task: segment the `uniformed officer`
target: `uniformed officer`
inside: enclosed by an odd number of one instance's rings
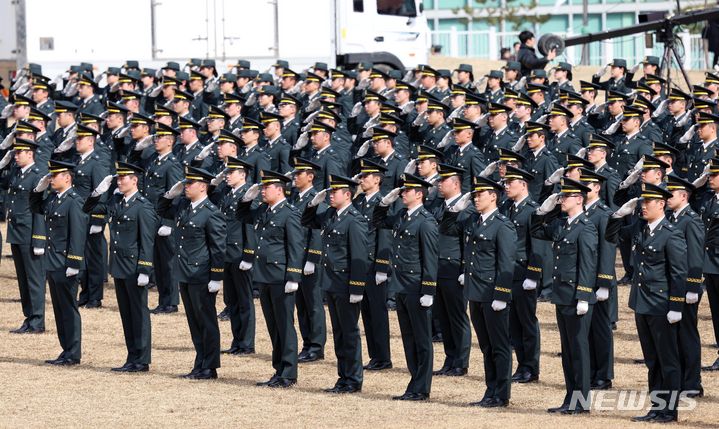
[[[452,123],[452,128],[456,145],[451,146],[446,150],[445,155],[447,164],[458,168],[464,170],[464,173],[460,175],[462,179],[462,193],[470,192],[472,185],[472,178],[479,176],[486,166],[483,154],[473,143],[473,139],[475,131],[475,124],[470,121],[459,118],[455,118]]]
[[[323,294],[320,279],[319,265],[322,257],[322,243],[319,228],[311,228],[303,227],[303,248],[306,249],[304,256],[303,274],[296,297],[297,317],[303,344],[298,356],[298,362],[303,363],[324,359],[324,348],[326,341],[326,328],[325,313],[323,305]],[[321,170],[320,166],[305,159],[296,157],[292,174],[294,189],[287,200],[300,211],[304,212],[307,205],[315,196],[318,192],[313,186],[315,172]],[[325,210],[322,203],[320,209]]]
[[[705,237],[703,266],[706,290],[711,312],[715,342],[719,344],[719,158],[714,157],[707,166],[706,173],[701,176],[709,190],[706,194],[707,197],[700,208],[700,212],[705,228]],[[701,368],[707,371],[719,371],[719,357],[711,365]]]
[[[220,335],[215,306],[217,293],[220,289],[224,273],[226,242],[226,224],[222,213],[208,198],[208,189],[214,176],[204,170],[193,167],[185,167],[185,180],[177,183],[159,199],[157,210],[160,216],[175,221],[176,228],[174,234],[177,244],[177,256],[175,260],[176,274],[196,354],[192,371],[182,378],[201,380],[218,378],[216,369],[220,367]],[[185,196],[177,202],[172,201],[183,193],[183,187]]]
[[[252,174],[252,183],[259,183],[260,179],[260,172],[265,169],[269,169],[271,163],[269,155],[263,148],[259,146],[259,141],[261,133],[264,128],[264,124],[249,118],[245,118],[240,130],[240,136],[243,146],[238,154],[238,158],[253,166]]]
[[[367,258],[367,220],[352,204],[352,193],[357,183],[349,178],[330,175],[330,189],[319,191],[307,205],[302,216],[302,223],[309,228],[322,228],[322,289],[325,290],[331,319],[339,378],[333,387],[325,390],[329,393],[353,393],[361,391],[363,376],[361,341],[358,324],[360,312],[360,303],[363,299],[368,276],[369,262]],[[329,192],[329,208],[320,214],[318,207],[327,197]]]
[[[45,221],[42,214],[31,212],[29,201],[30,192],[35,188],[44,175],[35,163],[34,156],[38,146],[35,142],[20,138],[15,138],[12,150],[8,151],[0,164],[5,163],[5,158],[13,157],[15,161],[15,174],[11,174],[9,178],[7,201],[7,241],[10,245],[17,277],[23,314],[25,318],[21,326],[10,332],[19,334],[28,333],[41,333],[45,331],[45,273],[43,263],[46,244],[46,232]]]
[[[117,372],[148,372],[151,359],[151,334],[150,315],[147,302],[149,278],[153,268],[153,248],[158,219],[153,206],[138,190],[138,183],[144,172],[140,167],[130,164],[119,162],[116,167],[118,193],[114,194],[104,203],[102,196],[109,190],[114,176],[108,176],[101,181],[85,202],[83,209],[86,213],[103,213],[110,217],[110,273],[114,279],[116,296],[123,327],[127,356],[123,366],[111,369]]]
[[[555,156],[561,165],[566,167],[566,154],[576,155],[582,145],[580,138],[575,135],[569,128],[569,122],[572,115],[570,111],[564,106],[555,103],[552,108],[548,113],[549,118],[548,122],[553,134],[552,138],[548,142],[549,149]]]
[[[560,193],[553,194],[540,206],[532,217],[531,224],[532,235],[536,238],[553,242],[554,262],[552,296],[552,301],[556,306],[556,314],[561,342],[562,364],[566,386],[566,393],[562,403],[559,407],[547,409],[549,413],[578,414],[589,412],[590,369],[589,334],[593,306],[596,302],[594,291],[597,272],[596,267],[597,230],[582,209],[589,189],[581,183],[567,178],[562,178]],[[561,203],[561,211],[569,217],[565,220],[558,218],[560,210],[555,208]]]
[[[313,183],[314,189],[325,189],[329,186],[328,179],[328,175],[339,175],[347,169],[341,165],[339,154],[332,148],[331,141],[331,136],[336,128],[319,121],[314,121],[311,125],[309,130],[312,148],[309,159],[312,162],[320,166],[320,169],[315,171],[315,177]]]
[[[267,142],[264,148],[270,159],[270,169],[274,171],[290,172],[289,157],[291,147],[287,141],[282,136],[282,122],[283,118],[279,114],[266,112],[262,111],[260,115],[260,121],[264,127],[262,131]]]
[[[607,157],[613,153],[615,146],[613,142],[597,133],[591,133],[588,144],[586,154],[587,160],[592,163],[594,167],[594,171],[606,179],[600,180],[601,186],[600,198],[604,204],[608,205],[610,208],[614,207],[614,196],[621,180],[616,170],[607,163]]]
[[[260,289],[260,300],[272,344],[272,363],[275,373],[268,381],[258,383],[258,385],[276,388],[288,388],[295,384],[297,379],[297,335],[293,324],[295,301],[295,293],[298,289],[302,274],[303,244],[299,211],[286,200],[284,186],[291,180],[281,173],[265,170],[262,174],[261,181],[250,187],[238,205],[237,212],[238,219],[249,224],[254,224],[257,236],[253,281]],[[260,193],[261,188],[263,203],[256,208],[252,208],[252,202]]]
[[[701,218],[689,205],[690,198],[695,191],[694,186],[689,182],[674,175],[668,175],[667,180],[667,189],[673,196],[667,200],[667,214],[669,222],[677,229],[682,232],[686,245],[687,272],[685,302],[682,312],[682,319],[679,323],[678,334],[678,343],[681,372],[681,390],[689,397],[703,396],[703,388],[701,382],[701,342],[698,327],[698,308],[702,293],[704,252],[704,225]]]
[[[614,377],[614,360],[612,324],[615,320],[613,314],[617,304],[615,264],[616,254],[616,244],[605,239],[605,233],[609,218],[613,212],[604,202],[601,198],[602,185],[606,178],[592,169],[580,168],[580,182],[590,189],[585,204],[585,214],[594,225],[598,235],[597,264],[597,275],[595,289],[595,293],[597,300],[593,308],[592,320],[589,335],[590,365],[590,381],[592,390],[606,390],[612,387],[612,381]]]
[[[536,315],[537,297],[537,288],[542,282],[543,263],[542,259],[548,249],[546,243],[531,236],[530,229],[531,216],[539,205],[529,196],[529,184],[534,179],[532,174],[508,164],[503,178],[507,199],[499,209],[514,225],[517,237],[516,251],[512,281],[512,302],[509,323],[511,342],[517,358],[517,369],[512,376],[512,381],[519,383],[530,383],[538,381],[540,369],[540,326]]]
[[[431,386],[433,355],[431,327],[431,307],[436,293],[438,254],[438,229],[436,219],[423,207],[423,201],[431,184],[411,174],[405,174],[403,186],[395,189],[385,196],[375,208],[373,215],[373,222],[377,228],[392,229],[394,236],[391,255],[392,273],[390,280],[396,290],[397,311],[407,364],[411,375],[411,379],[404,394],[392,398],[396,400],[423,401],[429,399]],[[388,215],[389,207],[401,196],[404,208],[396,214]]]
[[[381,191],[385,194],[398,186],[402,175],[408,162],[401,154],[394,149],[394,142],[397,135],[391,131],[378,127],[372,128],[373,133],[371,139],[371,143],[373,146],[376,157],[372,158],[374,162],[385,167],[384,176],[381,185]]]
[[[511,149],[517,141],[518,137],[515,133],[508,128],[509,115],[512,109],[506,105],[495,103],[489,103],[488,114],[489,112],[489,118],[488,122],[492,131],[484,143],[483,147],[485,158],[487,162],[496,161],[499,157],[499,148]]]
[[[505,407],[509,405],[512,366],[509,332],[509,304],[511,297],[517,237],[513,223],[505,216],[499,212],[498,203],[503,186],[489,179],[479,177],[474,180],[473,191],[464,195],[444,214],[441,224],[443,230],[462,237],[464,244],[464,263],[458,281],[464,286],[465,296],[469,301],[470,315],[483,355],[486,389],[482,400],[469,404],[488,408]],[[468,207],[473,196],[476,212],[459,213]]]
[[[681,230],[673,226],[665,217],[666,202],[673,194],[657,185],[645,184],[640,196],[629,200],[613,214],[606,231],[606,239],[615,242],[620,231],[623,217],[634,212],[637,204],[641,201],[642,218],[633,223],[630,232],[632,243],[634,272],[629,300],[630,308],[635,311],[635,320],[645,362],[648,369],[648,387],[651,394],[664,403],[652,399],[652,407],[646,415],[633,418],[634,421],[669,422],[677,420],[677,397],[680,390],[682,377],[677,337],[686,295],[687,259],[687,245]]]
[[[31,212],[44,215],[48,238],[45,245],[44,264],[50,290],[59,341],[63,351],[57,358],[45,362],[54,365],[76,365],[80,363],[81,355],[81,321],[77,301],[79,275],[85,267],[84,259],[88,220],[82,209],[83,199],[72,187],[74,164],[50,160],[49,165],[49,173],[40,180],[30,195]],[[45,197],[47,186],[51,185],[53,192]]]
[[[462,376],[466,374],[468,369],[471,344],[471,330],[467,310],[468,303],[463,288],[458,279],[462,272],[462,263],[464,259],[464,245],[460,236],[451,232],[452,227],[439,223],[439,256],[436,301],[433,306],[433,317],[439,321],[445,355],[444,363],[440,369],[435,371],[432,375],[453,376]],[[438,190],[441,197],[438,204],[430,208],[437,221],[441,223],[442,217],[461,199],[462,193],[463,176],[468,173],[460,168],[440,163]]]
[[[551,192],[551,188],[546,188],[544,184],[545,180],[551,176],[559,167],[559,163],[557,159],[549,150],[546,145],[549,133],[549,127],[545,124],[527,121],[526,124],[526,132],[525,136],[527,145],[526,163],[523,165],[523,169],[532,174],[534,178],[529,184],[529,192],[533,201],[541,201],[549,197],[542,194],[547,192]]]
[[[367,281],[364,292],[364,298],[361,303],[361,312],[365,333],[368,353],[370,360],[368,364],[362,367],[366,370],[377,371],[392,368],[388,311],[386,303],[388,298],[388,276],[390,269],[390,245],[391,235],[387,229],[377,228],[372,221],[374,210],[384,196],[380,189],[386,167],[362,158],[360,162],[359,181],[361,192],[353,201],[354,207],[368,220],[368,259],[370,266]]]
[[[624,93],[629,93],[630,89],[626,87],[625,76],[627,69],[626,59],[616,58],[604,67],[598,72],[592,76],[592,83],[598,85],[603,89],[607,90],[611,90]],[[599,81],[605,73],[611,69],[610,77],[607,81],[601,82]]]
[[[246,355],[255,353],[255,311],[252,292],[252,275],[251,266],[254,261],[255,249],[255,233],[252,227],[241,222],[237,218],[236,211],[237,205],[251,184],[247,180],[253,166],[229,155],[226,159],[226,170],[218,174],[211,184],[217,186],[212,196],[223,215],[227,226],[226,247],[223,284],[223,298],[227,309],[232,331],[232,342],[230,347],[222,352],[234,355]],[[224,184],[218,182],[224,178]]]

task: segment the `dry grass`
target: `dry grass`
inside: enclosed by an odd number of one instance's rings
[[[434,377],[431,402],[425,403],[402,403],[390,400],[390,396],[402,393],[408,381],[395,312],[391,314],[392,344],[394,369],[378,373],[366,372],[362,394],[348,396],[333,396],[320,391],[335,384],[336,371],[330,336],[326,350],[326,360],[300,366],[298,386],[290,390],[280,391],[255,387],[254,383],[271,376],[270,346],[260,307],[257,302],[257,354],[249,357],[223,357],[219,380],[210,382],[187,381],[176,377],[190,370],[194,355],[184,314],[153,316],[153,360],[150,373],[133,375],[112,373],[109,368],[124,363],[125,353],[120,320],[112,287],[107,288],[103,308],[99,310],[83,310],[83,358],[80,367],[56,368],[43,363],[44,359],[56,357],[59,351],[49,293],[47,297],[47,333],[37,336],[8,334],[22,321],[12,261],[4,258],[0,270],[0,427],[87,427],[168,426],[337,427],[407,427],[416,424],[425,427],[482,427],[487,426],[520,427],[622,427],[630,425],[628,418],[638,412],[593,412],[591,416],[571,417],[547,415],[546,408],[560,405],[564,391],[554,310],[550,304],[539,304],[539,313],[542,329],[542,355],[540,384],[513,386],[510,408],[492,411],[465,406],[469,402],[480,399],[484,389],[481,355],[474,337],[469,376],[461,378]],[[619,329],[616,333],[616,371],[615,388],[645,389],[646,369],[631,362],[641,356],[631,313],[626,307],[628,288],[620,288],[621,309]],[[719,417],[719,374],[703,374],[706,394],[695,411],[680,414],[681,426],[714,427]],[[708,305],[705,299],[701,306],[700,328],[703,336],[705,365],[716,357]],[[226,348],[231,340],[229,322],[221,322],[222,344]],[[443,359],[441,345],[435,343],[435,364]],[[156,305],[157,295],[153,290],[150,297],[151,306]],[[3,254],[10,253],[6,245]]]

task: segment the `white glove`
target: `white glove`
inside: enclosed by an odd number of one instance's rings
[[[657,107],[652,115],[653,118],[656,118],[663,114],[667,107],[669,99],[664,99]]]
[[[589,305],[587,301],[578,300],[577,302],[576,309],[576,314],[579,316],[583,315],[587,313],[589,308]]]
[[[468,192],[463,195],[453,206],[449,208],[450,212],[458,213],[466,209],[471,203],[472,193]]]
[[[619,208],[612,216],[614,218],[622,218],[635,212],[635,210],[640,198],[636,197],[628,201]]]
[[[243,202],[248,202],[253,200],[260,194],[261,190],[260,184],[252,184],[247,190],[243,196],[242,199]]]
[[[369,127],[369,120],[367,125],[366,123],[365,126],[365,131],[360,135],[364,138],[370,138],[373,136],[374,132],[373,128]]]
[[[632,168],[631,170],[634,171],[642,171],[645,159],[645,158],[643,155],[635,164]]]
[[[584,148],[579,149],[575,155],[581,158],[585,158],[586,153],[587,149],[587,148],[582,147]]]
[[[142,151],[148,147],[153,143],[154,135],[149,135],[145,137],[144,137],[136,143],[133,149],[133,151]]]
[[[447,133],[436,147],[438,149],[442,149],[451,144],[452,142],[454,137],[453,133]]]
[[[208,284],[208,291],[211,293],[215,293],[219,291],[221,287],[221,282],[216,280],[210,280]]]
[[[33,253],[35,256],[39,256],[44,255],[45,251],[45,249],[43,248],[33,248]]]
[[[540,123],[545,124],[548,118],[548,116],[546,113],[538,118],[536,122]]]
[[[504,310],[507,306],[507,302],[499,300],[493,300],[491,304],[492,309],[495,311],[500,311]]]
[[[243,271],[247,271],[251,269],[254,263],[246,261],[241,261],[240,266],[239,264],[239,269]]]
[[[11,148],[4,156],[0,161],[0,169],[4,169],[10,162],[13,159],[15,151]]]
[[[7,119],[12,113],[14,109],[14,104],[9,104],[3,108],[1,113],[0,114],[0,119]]]
[[[380,272],[376,272],[375,275],[375,282],[378,286],[379,285],[387,281],[388,280],[388,276],[387,273]]]
[[[432,306],[434,297],[431,295],[422,295],[420,298],[420,302],[421,306],[425,307],[429,307]]]
[[[171,235],[172,229],[170,226],[161,226],[158,230],[158,235],[164,237]]]
[[[684,144],[689,142],[693,137],[695,133],[698,124],[694,124],[688,129],[680,139],[679,141]]]
[[[607,135],[614,135],[621,125],[621,120],[622,114],[620,114],[618,120],[611,125],[610,127],[605,130],[602,134]]]
[[[47,174],[47,175],[40,179],[37,185],[34,190],[34,192],[41,192],[45,191],[48,187],[52,176],[51,174]]]
[[[173,199],[181,195],[183,191],[184,187],[184,183],[183,181],[179,181],[173,185],[163,196],[167,199]]]
[[[491,176],[496,171],[499,164],[499,161],[493,161],[479,173],[479,176],[485,178]]]
[[[217,186],[221,184],[224,180],[229,170],[225,169],[219,173],[211,180],[210,184],[213,186]]]
[[[327,188],[329,189],[324,189],[317,193],[313,198],[308,204],[309,207],[314,207],[318,205],[326,199],[326,196],[327,192],[331,189]]]
[[[705,185],[709,177],[709,173],[704,173],[692,183],[695,188],[699,188]],[[707,167],[711,166],[708,163],[706,167]]]
[[[606,301],[609,297],[609,289],[605,287],[600,287],[596,292],[596,297],[598,301]]]
[[[464,286],[465,282],[465,274],[462,274],[458,277],[458,281],[461,286]]]
[[[677,311],[669,311],[667,314],[667,319],[671,325],[672,324],[682,321],[682,313]]]
[[[96,234],[102,232],[103,228],[102,226],[96,225],[91,225],[89,230],[89,234]]]
[[[108,175],[101,181],[92,193],[92,197],[96,197],[108,191],[114,178],[114,176],[112,175]]]
[[[642,63],[638,63],[632,67],[629,72],[630,73],[635,74],[638,70]]]
[[[211,143],[204,147],[201,151],[195,158],[196,161],[201,161],[208,157],[213,149],[215,143]]]
[[[154,98],[158,97],[161,92],[163,88],[161,85],[158,85],[157,87],[152,90],[149,94],[150,97]]]
[[[357,85],[357,89],[363,90],[367,88],[368,87],[370,83],[370,79],[368,78],[363,78]]]
[[[357,102],[353,107],[349,116],[350,118],[355,117],[360,113],[363,106],[363,103],[361,102]]]
[[[610,67],[610,65],[608,64],[606,65],[596,73],[593,76],[597,78],[600,78],[605,75],[608,71]]]
[[[147,274],[141,273],[139,275],[138,273],[137,283],[138,287],[143,287],[149,284],[149,277]]]
[[[412,125],[417,127],[421,126],[425,123],[426,123],[428,115],[426,111],[418,115],[415,120],[414,120]]]
[[[529,279],[525,279],[522,284],[523,290],[535,290],[537,287],[537,281],[535,280]]]
[[[517,142],[512,148],[513,151],[517,152],[521,151],[524,146],[526,142],[526,134],[520,137]]]
[[[294,146],[293,145],[293,150],[299,150],[305,147],[306,147],[309,142],[309,132],[305,131],[299,136]]]
[[[411,159],[405,167],[403,171],[406,174],[414,174],[416,170],[417,159]]]
[[[350,293],[349,300],[350,304],[356,304],[361,302],[363,298],[363,295],[351,294]]]
[[[678,127],[682,127],[686,125],[692,117],[692,115],[688,113],[685,113],[683,117],[678,121],[677,120],[676,126]]]
[[[360,146],[355,156],[355,158],[360,158],[366,155],[369,150],[370,145],[372,141],[371,140],[367,140]]]
[[[71,277],[76,276],[79,272],[79,270],[77,269],[68,267],[66,270],[66,277]]]
[[[56,153],[62,153],[67,151],[71,148],[72,148],[75,143],[75,137],[76,136],[72,135],[59,144],[54,150],[53,152]]]
[[[619,188],[620,189],[624,189],[628,188],[637,182],[642,173],[642,169],[638,169],[640,170],[634,170],[630,172],[630,173],[625,180],[620,183]]]
[[[698,302],[699,298],[699,297],[698,293],[694,292],[686,292],[685,299],[687,304],[694,304]]]
[[[380,206],[386,207],[390,205],[396,201],[399,197],[401,192],[402,192],[402,188],[394,188],[393,190],[389,192],[386,196],[384,196],[380,202]]]
[[[564,167],[560,167],[552,173],[545,181],[544,184],[547,185],[551,185],[559,183],[564,174],[565,170],[565,168]]]
[[[559,202],[560,197],[560,193],[556,193],[549,196],[540,206],[536,211],[537,215],[545,215],[553,210]]]
[[[4,150],[12,146],[14,139],[15,135],[15,131],[11,131],[3,140],[1,144],[0,142],[0,149]]]
[[[284,292],[287,294],[295,292],[298,290],[299,286],[298,282],[288,281],[287,281],[285,285],[285,287]]]
[[[308,276],[311,275],[315,273],[315,265],[313,262],[307,261],[304,266],[303,270],[303,274]]]

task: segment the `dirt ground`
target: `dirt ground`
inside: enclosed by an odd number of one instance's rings
[[[538,307],[542,338],[541,372],[539,384],[513,385],[510,408],[492,411],[466,405],[481,398],[484,388],[481,354],[474,335],[468,376],[459,378],[434,377],[430,403],[392,402],[391,396],[403,393],[409,378],[404,359],[396,314],[390,312],[394,369],[380,372],[366,372],[362,394],[338,396],[323,393],[322,389],[333,385],[336,379],[335,361],[329,333],[324,361],[300,365],[298,384],[292,389],[281,391],[257,387],[254,382],[266,380],[272,373],[268,335],[258,300],[256,355],[241,357],[223,357],[218,381],[188,381],[177,377],[191,370],[194,354],[184,313],[152,316],[153,360],[149,374],[115,374],[109,368],[124,364],[125,350],[113,286],[107,286],[102,310],[81,310],[83,329],[83,354],[81,366],[60,369],[43,363],[45,359],[56,357],[60,353],[49,294],[47,298],[47,333],[40,335],[14,335],[7,332],[21,325],[22,317],[12,260],[3,257],[0,269],[0,427],[121,427],[138,426],[273,427],[410,427],[416,424],[425,427],[604,427],[630,427],[629,417],[642,413],[635,411],[593,411],[591,415],[578,417],[547,415],[546,408],[560,405],[564,392],[560,357],[555,356],[560,347],[553,305],[541,302]],[[628,288],[620,288],[620,319],[615,336],[615,389],[645,389],[646,368],[631,361],[641,356],[632,314],[627,307]],[[719,373],[705,373],[703,383],[706,393],[695,410],[680,413],[680,425],[693,427],[715,427],[719,416]],[[708,305],[703,299],[700,311],[700,329],[703,341],[703,364],[710,364],[716,357]],[[229,322],[221,322],[223,349],[230,345],[231,338]],[[435,366],[443,360],[442,344],[435,344]],[[151,291],[150,306],[156,306],[157,292]],[[6,244],[2,254],[10,254]]]

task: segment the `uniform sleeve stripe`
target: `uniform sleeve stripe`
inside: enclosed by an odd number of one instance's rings
[[[150,267],[153,266],[152,262],[146,261],[138,261],[138,263],[139,265],[148,266]]]
[[[594,291],[592,290],[594,289],[583,286],[577,286],[577,288],[576,289],[583,292],[588,292],[590,293]]]
[[[312,254],[322,255],[322,251],[313,249],[308,249],[308,251],[311,255]]]
[[[497,286],[494,289],[497,291],[507,293],[511,293],[511,289]]]
[[[606,274],[598,274],[598,278],[603,279],[609,280],[613,280],[614,278],[614,276]]]
[[[296,273],[302,273],[302,270],[298,268],[287,268],[288,273],[289,272]]]
[[[349,285],[354,286],[365,286],[365,282],[349,280]]]
[[[72,255],[68,255],[67,257],[68,259],[82,261],[83,259],[83,257],[82,256]]]
[[[46,240],[46,236],[40,235],[32,235],[32,239],[42,240]]]
[[[701,278],[687,278],[687,282],[696,283],[702,283],[703,281],[703,279]]]
[[[529,266],[526,268],[530,271],[537,272],[542,272],[542,269],[538,267]]]

